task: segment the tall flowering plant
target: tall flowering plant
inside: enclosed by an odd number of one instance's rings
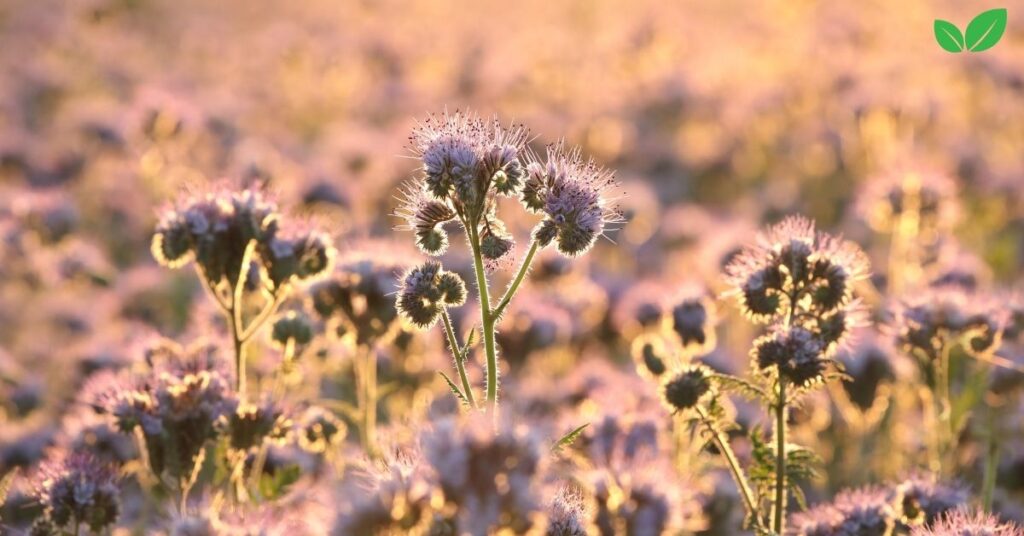
[[[411,148],[423,164],[416,178],[404,186],[400,212],[420,249],[429,256],[442,256],[450,243],[445,226],[455,222],[463,230],[472,254],[480,311],[480,330],[486,361],[486,406],[494,410],[498,403],[498,350],[494,334],[504,312],[527,276],[537,251],[552,244],[566,257],[575,257],[586,253],[608,228],[622,219],[608,196],[616,186],[612,173],[561,142],[548,147],[543,158],[527,150],[528,133],[521,126],[502,126],[496,119],[486,120],[472,114],[458,112],[427,117],[411,134]],[[468,405],[478,407],[465,367],[472,340],[458,341],[447,309],[464,303],[465,285],[457,274],[447,271],[439,261],[429,261],[406,272],[396,302],[405,319],[425,330],[441,320],[454,357],[461,387],[445,376],[453,392]],[[501,298],[491,295],[487,274],[513,258],[514,240],[498,213],[498,197],[518,198],[527,211],[543,217],[534,229],[525,255]]]

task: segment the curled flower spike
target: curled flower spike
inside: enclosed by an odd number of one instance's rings
[[[854,284],[868,276],[868,260],[862,250],[853,243],[816,231],[814,222],[802,217],[790,217],[759,236],[754,244],[743,249],[726,268],[728,280],[733,289],[729,294],[735,295],[744,311],[754,320],[760,323],[776,322],[791,309],[817,316],[834,312],[852,302]]]
[[[1024,536],[1024,528],[1012,523],[1003,523],[995,516],[981,512],[971,512],[961,509],[943,516],[940,520],[933,524],[914,527],[911,531],[911,536]]]
[[[525,173],[519,158],[527,140],[527,132],[520,126],[502,127],[496,118],[488,121],[470,113],[457,112],[453,114],[431,115],[415,128],[410,139],[412,152],[423,162],[423,190],[436,200],[450,203],[452,208],[472,224],[478,222],[495,195],[515,195],[520,189]]]
[[[248,450],[261,445],[268,440],[280,440],[286,436],[291,423],[283,410],[268,400],[258,404],[245,403],[237,405],[235,411],[225,416],[227,433],[231,448],[238,450]]]
[[[823,378],[830,360],[824,357],[824,345],[821,339],[809,330],[799,327],[794,327],[787,330],[781,328],[759,338],[753,345],[752,356],[757,367],[763,371],[777,370],[780,375],[798,386],[807,386]]]
[[[397,299],[397,307],[403,317],[416,326],[425,329],[433,325],[437,320],[444,308],[461,305],[465,301],[466,291],[464,282],[458,275],[442,269],[440,263],[428,261],[412,269],[403,276]]]
[[[418,249],[429,255],[441,255],[446,251],[449,243],[447,232],[443,228],[444,224],[456,218],[456,212],[446,201],[437,199],[427,192],[421,184],[411,183],[402,188],[401,203],[395,214],[406,221],[405,229],[414,231]]]
[[[528,210],[544,214],[545,218],[534,231],[533,238],[543,247],[554,241],[560,253],[570,258],[585,253],[605,231],[607,225],[622,222],[622,215],[609,204],[608,192],[617,186],[613,173],[599,166],[592,160],[585,160],[578,148],[569,149],[561,142],[548,146],[545,161],[541,161],[533,154],[527,169],[527,178],[520,197],[523,204]]]
[[[33,494],[43,507],[47,522],[59,529],[66,529],[73,533],[79,533],[79,525],[84,524],[94,533],[100,533],[115,523],[120,511],[119,488],[116,469],[102,463],[92,455],[83,453],[72,453],[61,459],[43,463],[39,469]]]
[[[304,313],[293,311],[289,311],[275,320],[272,326],[271,333],[271,338],[273,342],[281,348],[285,348],[291,341],[296,347],[301,348],[310,343],[313,338],[313,326],[309,318]]]
[[[713,390],[711,370],[703,365],[692,364],[682,366],[666,374],[663,379],[662,386],[662,400],[671,411],[677,411],[691,409],[698,405],[704,398],[711,395]]]

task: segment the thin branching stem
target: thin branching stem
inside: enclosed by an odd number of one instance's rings
[[[456,367],[462,384],[463,394],[471,408],[476,408],[476,404],[473,390],[468,378],[465,367],[465,362],[467,355],[467,349],[461,347],[456,336],[447,310],[442,311],[442,318],[449,345],[454,356]]]
[[[492,316],[499,319],[518,290],[521,284],[530,270],[533,260],[540,246],[538,242],[534,240],[526,254],[515,277],[510,283],[505,293],[498,304],[493,310]]]
[[[488,407],[496,417],[498,401],[497,396],[498,377],[497,354],[495,336],[495,319],[491,314],[490,299],[487,278],[485,272],[478,231],[475,225],[470,225],[468,229],[474,264],[479,296],[481,313],[481,328],[486,358],[487,381],[486,388],[486,399]]]
[[[725,459],[746,507],[748,515],[758,529],[762,529],[762,520],[757,505],[757,501],[740,464],[727,438],[715,425],[702,406],[697,405],[695,409],[703,424]]]

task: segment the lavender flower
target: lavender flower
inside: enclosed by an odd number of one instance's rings
[[[1002,523],[994,516],[981,512],[972,513],[966,510],[959,510],[947,514],[931,525],[914,527],[911,531],[911,536],[1024,536],[1024,529],[1013,523]]]
[[[923,474],[918,474],[909,477],[898,484],[895,489],[898,511],[901,521],[908,525],[931,524],[947,513],[967,505],[969,497],[969,490],[961,484],[947,484],[939,482],[935,477]]]

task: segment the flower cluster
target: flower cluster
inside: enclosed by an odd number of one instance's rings
[[[367,246],[366,251],[354,250],[339,258],[331,275],[315,283],[310,289],[312,308],[327,324],[330,332],[341,337],[350,337],[357,345],[371,345],[393,334],[398,321],[398,313],[393,296],[397,289],[396,276],[406,264],[383,251],[376,255],[374,249]]]
[[[175,268],[194,260],[202,278],[216,290],[222,283],[233,289],[242,277],[250,288],[261,288],[274,295],[294,279],[307,279],[323,273],[328,269],[334,254],[330,239],[324,233],[283,224],[277,205],[257,190],[248,189],[240,191],[219,191],[187,199],[177,207],[164,213],[159,222],[152,240],[152,253],[161,264]],[[260,276],[258,281],[249,280],[250,273]]]
[[[438,262],[428,261],[404,273],[398,293],[397,304],[398,309],[406,320],[421,328],[428,328],[434,324],[444,309],[461,305],[465,301],[466,295],[465,283],[457,274],[444,270]]]
[[[795,533],[804,536],[839,536],[869,534],[888,534],[896,526],[903,534],[913,527],[932,526],[942,517],[964,507],[968,501],[968,492],[962,485],[941,483],[931,476],[919,474],[907,478],[891,486],[854,489],[840,492],[831,503],[820,504],[803,513],[793,515],[793,526]]]
[[[547,147],[545,161],[533,156],[527,167],[527,177],[521,193],[521,201],[528,210],[543,214],[544,218],[534,231],[534,239],[543,247],[554,241],[559,252],[568,257],[574,257],[586,252],[605,231],[606,225],[621,222],[622,217],[618,210],[609,205],[608,193],[617,185],[611,172],[597,165],[593,160],[584,158],[578,148],[569,149],[561,142]]]
[[[865,254],[854,244],[817,231],[813,222],[801,217],[790,217],[759,236],[755,244],[747,247],[730,262],[726,269],[729,281],[744,312],[756,322],[771,325],[770,333],[758,340],[752,351],[754,364],[759,370],[777,372],[779,376],[797,385],[803,386],[821,378],[835,349],[846,340],[852,328],[861,323],[863,314],[854,295],[855,284],[867,276],[868,264]]]
[[[957,510],[946,515],[932,525],[915,527],[911,532],[911,536],[1024,536],[1024,529],[1013,523],[1004,523],[994,516],[981,512],[970,512],[966,510]]]
[[[482,534],[497,528],[504,528],[515,533],[523,533],[539,523],[541,507],[537,494],[538,477],[543,473],[544,457],[533,437],[524,429],[500,429],[496,432],[486,419],[474,418],[462,423],[445,420],[423,438],[424,457],[434,469],[445,501],[454,515],[449,521],[457,533]]]
[[[129,372],[94,379],[92,405],[100,412],[110,416],[118,429],[127,434],[140,430],[145,442],[149,464],[155,474],[166,473],[179,480],[191,474],[195,460],[208,441],[216,436],[220,419],[233,413],[238,404],[215,346],[203,343],[186,349],[165,340],[148,353],[149,370],[142,375]]]
[[[955,287],[943,286],[925,290],[905,299],[896,306],[888,327],[899,349],[909,355],[918,355],[929,361],[937,359],[944,350],[959,343],[970,355],[986,355],[998,349],[1007,320],[1006,315],[986,298]]]
[[[66,531],[77,534],[82,524],[94,533],[100,533],[114,524],[120,512],[120,488],[116,469],[101,462],[92,455],[83,453],[71,453],[56,459],[45,462],[39,467],[32,496],[44,507],[44,517],[40,518],[33,529],[33,533],[56,534]]]

